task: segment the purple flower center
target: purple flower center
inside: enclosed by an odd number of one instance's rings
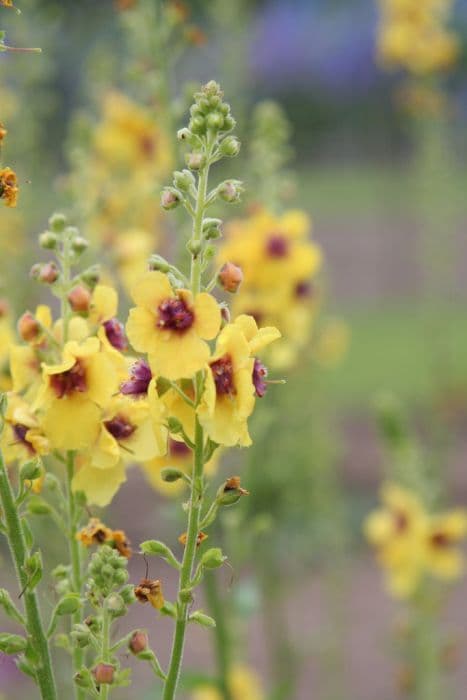
[[[129,422],[124,416],[118,415],[110,420],[104,422],[104,424],[109,433],[118,441],[120,440],[129,438],[133,434],[136,429],[136,427]]]
[[[287,256],[289,248],[289,242],[283,235],[279,234],[273,234],[269,236],[266,245],[266,251],[269,257],[276,258],[282,258]]]
[[[252,378],[256,393],[259,398],[262,398],[265,394],[267,390],[267,382],[265,381],[268,375],[268,371],[265,366],[259,359],[255,358]]]
[[[26,425],[22,424],[14,424],[12,427],[13,432],[16,442],[23,444],[27,448],[29,452],[33,454],[35,452],[33,447],[29,441],[25,438],[29,429]]]
[[[107,339],[112,346],[118,350],[123,351],[128,348],[128,344],[123,325],[115,317],[103,323]]]
[[[210,364],[211,369],[216,387],[216,391],[217,395],[231,395],[236,393],[234,384],[233,369],[232,361],[230,355],[226,355]]]
[[[127,395],[138,396],[147,395],[148,388],[152,378],[152,373],[150,368],[146,361],[141,359],[133,364],[130,370],[130,378],[128,381],[121,383],[120,390],[122,394]]]
[[[187,457],[191,455],[191,451],[189,447],[183,442],[174,440],[169,438],[169,452],[170,456],[178,457],[182,458]]]
[[[82,363],[77,359],[72,368],[58,374],[51,375],[50,380],[50,385],[58,399],[78,393],[83,393],[87,390],[86,375],[86,370]]]
[[[314,289],[312,283],[308,281],[301,281],[303,282],[298,282],[295,288],[295,296],[298,298],[308,298],[313,296]]]
[[[194,315],[183,300],[179,298],[171,298],[162,302],[159,307],[159,319],[156,325],[162,329],[167,329],[181,332],[185,331],[191,327],[194,321]]]

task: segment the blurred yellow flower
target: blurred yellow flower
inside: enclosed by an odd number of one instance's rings
[[[242,665],[236,665],[231,671],[229,684],[232,700],[263,700],[265,696],[259,677],[253,670],[246,666]],[[192,695],[192,700],[221,700],[222,696],[220,692],[213,686],[207,684],[195,690]]]
[[[18,186],[16,173],[9,167],[0,168],[0,199],[4,200],[7,207],[16,207],[18,194],[19,190]]]

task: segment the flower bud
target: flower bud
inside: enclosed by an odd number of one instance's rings
[[[82,648],[87,646],[90,642],[91,638],[91,634],[90,630],[88,626],[84,624],[75,624],[70,634],[72,640],[77,647]]]
[[[47,263],[41,264],[39,263],[32,266],[30,273],[31,277],[38,280],[39,282],[47,284],[52,284],[58,279],[59,275],[59,271],[55,262],[52,261]]]
[[[99,685],[107,684],[109,685],[113,683],[115,674],[115,668],[113,665],[105,663],[100,663],[92,670],[96,684]]]
[[[111,595],[110,595],[107,601],[107,607],[110,613],[114,617],[119,617],[127,613],[127,608],[123,599],[121,595],[116,593]]]
[[[75,593],[71,593],[64,596],[57,604],[55,610],[55,614],[60,616],[65,615],[70,615],[75,613],[80,609],[82,604],[79,595]]]
[[[134,591],[134,587],[130,584],[129,584],[125,586],[120,590],[120,594],[122,598],[126,605],[128,605],[134,603],[136,599],[135,596]]]
[[[241,268],[233,263],[229,262],[226,262],[219,271],[217,279],[220,286],[226,291],[230,293],[236,293],[238,290],[243,280],[243,273]]]
[[[21,467],[20,474],[20,478],[22,481],[29,480],[33,480],[39,478],[42,474],[42,465],[40,459],[35,459],[28,461]]]
[[[206,159],[204,155],[200,152],[195,151],[188,154],[186,154],[185,158],[187,166],[192,170],[198,170],[204,167],[206,163]]]
[[[209,628],[215,628],[216,624],[215,620],[211,617],[200,611],[196,611],[189,615],[189,620],[197,623],[204,627]]]
[[[166,273],[170,271],[170,266],[168,262],[161,256],[157,254],[154,254],[150,256],[148,263],[149,270],[156,271],[160,271]]]
[[[221,130],[224,124],[224,117],[221,113],[217,112],[211,112],[207,117],[207,122],[208,128],[213,129],[211,130],[217,131]]]
[[[74,252],[78,254],[82,254],[83,253],[87,250],[89,246],[89,242],[83,237],[82,236],[78,236],[73,239],[71,246]]]
[[[165,468],[161,470],[161,476],[162,480],[168,483],[175,482],[183,478],[184,475],[182,471],[178,469],[168,467],[170,468]]]
[[[167,423],[169,431],[173,434],[179,434],[183,432],[183,428],[182,424],[180,420],[172,416],[168,418]]]
[[[17,654],[22,652],[26,649],[27,645],[27,640],[19,635],[7,633],[0,633],[0,652],[8,655],[12,655]]]
[[[201,115],[197,115],[192,118],[189,123],[189,128],[192,133],[198,135],[205,133],[206,127],[206,121]]]
[[[201,565],[209,569],[213,569],[218,568],[224,564],[226,557],[222,554],[222,550],[219,548],[212,548],[203,553],[201,560]]]
[[[184,169],[183,171],[174,171],[174,178],[173,182],[175,187],[185,192],[189,191],[190,187],[195,186],[195,180],[193,174],[188,170]]]
[[[92,679],[90,671],[84,667],[73,676],[73,680],[76,686],[83,688],[91,688],[95,689],[94,687],[94,683]]]
[[[65,228],[67,220],[64,214],[56,212],[49,219],[48,223],[50,227],[54,233],[61,233]]]
[[[89,311],[91,300],[91,292],[87,288],[82,285],[77,285],[70,291],[67,298],[70,305],[73,311],[81,313]]]
[[[84,283],[92,289],[98,284],[100,278],[101,270],[99,265],[92,265],[83,272],[80,277]]]
[[[39,235],[39,244],[41,248],[52,250],[56,249],[58,242],[58,236],[54,233],[50,231],[46,231]]]
[[[167,187],[162,190],[161,195],[161,205],[163,209],[167,210],[171,210],[176,208],[180,204],[181,200],[181,193],[176,189],[172,187]]]
[[[29,499],[27,506],[29,513],[35,515],[49,515],[52,511],[51,506],[43,499],[39,497],[35,497]]]
[[[204,218],[202,229],[205,240],[215,240],[221,237],[222,233],[221,230],[222,220],[217,218]]]
[[[243,495],[249,495],[249,492],[245,489],[241,487],[240,477],[235,476],[228,479],[219,489],[217,493],[216,500],[219,505],[226,506],[235,504]]]
[[[41,328],[39,323],[36,319],[31,312],[25,312],[18,321],[17,327],[19,336],[26,342],[30,342],[37,338],[40,333]]]
[[[198,256],[201,251],[202,247],[201,241],[189,240],[186,246],[189,253],[195,257]]]
[[[228,136],[224,138],[220,145],[220,152],[223,156],[228,157],[234,157],[239,154],[241,145],[239,140],[233,136]]]
[[[224,201],[230,203],[235,203],[239,201],[244,190],[241,180],[227,180],[220,184],[217,189],[218,196]]]
[[[136,630],[133,634],[129,642],[129,648],[132,653],[136,655],[147,650],[149,642],[147,633],[141,630]]]

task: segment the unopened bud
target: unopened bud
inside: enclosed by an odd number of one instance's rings
[[[85,238],[81,236],[77,236],[72,242],[71,246],[74,252],[78,254],[82,254],[83,253],[88,249],[89,245],[89,243]]]
[[[75,645],[81,648],[85,647],[90,643],[91,637],[91,633],[87,625],[83,624],[75,624],[70,634],[70,635]]]
[[[127,612],[127,608],[123,599],[119,594],[115,593],[110,596],[107,601],[107,606],[110,613],[113,617],[118,617],[123,615]]]
[[[182,424],[180,420],[172,416],[170,418],[169,416],[167,423],[169,431],[174,434],[179,434],[183,432],[183,428]]]
[[[230,203],[235,203],[239,201],[244,190],[243,186],[241,181],[237,180],[226,180],[218,186],[217,191],[219,197],[224,201]]]
[[[242,496],[249,495],[249,492],[245,489],[241,487],[240,477],[235,476],[229,478],[219,489],[217,493],[216,500],[219,505],[226,506],[235,504]]]
[[[206,240],[215,240],[221,237],[222,233],[221,230],[222,220],[217,218],[207,218],[203,220],[203,225],[202,229],[203,231],[203,235]]]
[[[189,190],[191,186],[194,186],[195,182],[194,176],[192,174],[189,170],[184,169],[183,171],[174,171],[174,178],[173,182],[175,187],[185,192]]]
[[[220,143],[220,151],[223,156],[228,157],[233,157],[237,156],[240,151],[241,146],[240,142],[236,137],[232,136],[228,136]]]
[[[48,222],[50,227],[54,233],[59,233],[63,232],[67,222],[65,215],[57,212],[50,217]]]
[[[198,170],[204,167],[205,163],[206,163],[206,159],[203,153],[194,151],[188,154],[186,154],[185,158],[187,166],[192,170]]]
[[[109,685],[113,683],[115,674],[115,668],[113,665],[105,663],[99,663],[92,671],[97,685],[102,685],[106,684]]]
[[[88,268],[81,274],[81,278],[85,284],[89,286],[92,290],[98,283],[101,275],[101,270],[99,265],[93,265]]]
[[[70,305],[73,311],[79,313],[88,312],[90,307],[91,299],[91,292],[87,288],[82,285],[77,285],[70,291],[67,298]]]
[[[42,264],[39,263],[32,266],[30,273],[31,277],[38,280],[40,282],[47,284],[52,284],[58,279],[59,275],[59,271],[54,261]]]
[[[201,558],[201,565],[209,569],[213,569],[221,567],[227,558],[222,554],[222,550],[219,548],[211,548],[204,553]]]
[[[38,478],[42,475],[42,465],[39,459],[34,459],[27,462],[21,467],[20,474],[20,478],[22,481],[27,480],[31,481]]]
[[[181,193],[176,189],[171,187],[167,187],[162,190],[161,195],[161,205],[163,209],[167,210],[171,210],[175,208],[180,204],[181,200]]]
[[[168,467],[170,468],[165,468],[161,470],[161,476],[162,480],[168,483],[175,482],[183,478],[184,475],[182,471],[178,469]]]
[[[23,314],[18,321],[17,327],[19,336],[26,342],[30,342],[37,338],[40,333],[40,325],[32,313],[28,311]]]
[[[221,130],[224,124],[224,117],[221,113],[217,112],[211,112],[207,117],[207,124],[209,128],[215,131]]]
[[[45,249],[53,250],[57,247],[58,241],[58,236],[54,233],[50,231],[46,231],[39,235],[39,246]]]
[[[220,286],[226,291],[230,293],[236,293],[238,290],[243,280],[243,273],[241,268],[233,263],[229,262],[226,262],[219,271],[217,279]]]
[[[147,633],[141,630],[136,630],[133,634],[129,642],[129,648],[132,653],[136,655],[147,650],[149,642]]]
[[[189,240],[186,246],[189,253],[195,257],[198,256],[201,251],[202,247],[201,241]]]
[[[150,256],[148,264],[150,270],[156,271],[160,271],[166,273],[170,271],[170,266],[168,262],[161,256],[157,254],[154,254]]]

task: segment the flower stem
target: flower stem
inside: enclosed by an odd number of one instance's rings
[[[8,543],[14,563],[20,589],[24,592],[24,602],[27,625],[27,631],[39,660],[36,669],[36,677],[40,690],[42,700],[57,700],[57,695],[48,643],[44,631],[36,593],[35,590],[28,590],[28,578],[24,568],[24,564],[27,557],[27,550],[23,528],[2,454],[0,452],[0,497],[6,525]]]
[[[107,664],[110,663],[110,618],[107,606],[107,601],[104,602],[102,617],[103,624],[102,631],[102,662]],[[107,700],[109,695],[110,686],[107,684],[102,684],[100,688],[100,697],[103,700]]]
[[[72,574],[71,581],[74,592],[81,594],[82,585],[81,566],[81,556],[79,547],[79,543],[76,537],[77,529],[77,514],[76,503],[72,488],[72,481],[74,473],[74,453],[68,451],[66,460],[67,474],[68,527],[68,533],[69,553]],[[77,646],[73,651],[73,665],[75,673],[79,671],[83,663],[83,650]],[[83,700],[85,696],[84,690],[76,686],[75,691],[77,700]],[[73,624],[79,624],[81,620],[79,609],[73,616],[72,620]]]
[[[421,588],[414,602],[414,651],[415,673],[415,697],[419,700],[437,700],[443,695],[441,686],[439,641],[437,633],[437,607],[432,588],[426,582]]]
[[[213,631],[217,667],[218,687],[223,700],[232,700],[232,696],[229,685],[230,667],[230,641],[228,621],[228,617],[226,613],[226,607],[219,591],[218,583],[215,572],[208,572],[205,577],[204,582],[204,589],[205,595],[211,615],[216,621],[216,626]]]

